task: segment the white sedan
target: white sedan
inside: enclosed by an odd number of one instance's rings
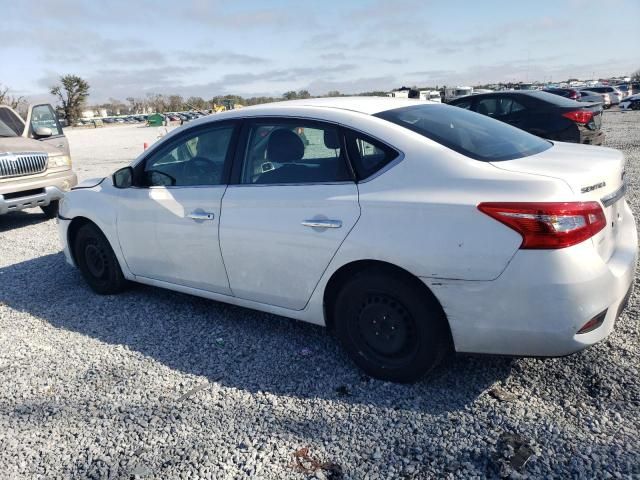
[[[85,182],[69,193],[60,206],[59,229],[68,263],[77,266],[92,289],[101,294],[116,294],[131,280],[328,326],[334,332],[352,359],[371,376],[408,383],[419,378],[452,351],[527,356],[558,356],[573,353],[606,338],[626,303],[633,280],[638,246],[635,222],[625,198],[624,155],[613,149],[547,141],[485,116],[454,107],[405,99],[359,97],[292,101],[247,108],[200,119],[172,132],[112,177]]]

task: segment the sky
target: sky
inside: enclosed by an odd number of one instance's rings
[[[640,0],[618,0],[614,2],[583,0],[522,1],[338,0],[234,0],[86,0],[0,0],[2,19],[0,49],[0,84],[10,87],[10,93],[40,100],[46,97],[50,86],[63,74],[76,74],[88,80],[91,87],[89,103],[101,103],[111,98],[142,97],[152,93],[195,95],[208,99],[220,94],[261,95],[281,95],[284,91],[305,89],[318,96],[332,90],[348,93],[397,88],[401,86],[467,85],[514,81],[557,81],[573,77],[584,79],[629,74],[640,68]]]

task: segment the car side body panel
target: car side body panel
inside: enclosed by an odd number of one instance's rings
[[[384,142],[400,152],[399,157],[379,173],[361,181],[356,185],[360,216],[329,262],[307,301],[286,307],[273,305],[270,298],[250,299],[134,276],[128,268],[120,248],[115,228],[118,191],[108,178],[99,186],[73,191],[61,207],[61,215],[68,218],[87,217],[101,228],[113,247],[127,279],[322,325],[325,321],[325,290],[333,275],[345,265],[364,260],[381,261],[403,269],[420,279],[433,292],[447,314],[456,350],[482,353],[538,355],[561,355],[573,352],[602,339],[609,333],[631,283],[637,255],[637,238],[634,221],[627,206],[623,212],[622,239],[609,259],[601,258],[590,239],[573,247],[551,252],[520,250],[522,239],[519,234],[477,210],[479,202],[557,202],[576,201],[579,197],[564,180],[537,172],[510,171],[493,164],[470,159],[405,128],[366,114],[347,110],[295,104],[264,107],[220,114],[220,120],[257,116],[285,116],[326,121],[342,125]],[[607,310],[604,326],[583,336],[576,335],[576,329],[602,308]],[[64,240],[71,221],[62,219],[59,227]],[[224,199],[220,216],[224,227],[225,210]],[[554,154],[553,147],[545,152],[546,159]],[[198,125],[213,119],[202,119],[193,123]],[[66,245],[67,260],[72,260]],[[396,109],[406,105],[398,101]]]

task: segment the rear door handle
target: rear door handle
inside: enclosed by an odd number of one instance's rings
[[[302,222],[303,226],[314,228],[339,228],[343,225],[341,220],[306,220]]]
[[[189,214],[188,217],[196,221],[200,221],[213,220],[215,217],[214,213],[199,211],[194,211]]]

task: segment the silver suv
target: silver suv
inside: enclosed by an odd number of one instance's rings
[[[54,109],[48,104],[29,106],[26,123],[12,108],[0,104],[0,215],[11,212],[33,207],[40,207],[47,217],[52,218],[57,215],[59,201],[69,189],[77,184],[77,175],[73,172],[68,143]]]

